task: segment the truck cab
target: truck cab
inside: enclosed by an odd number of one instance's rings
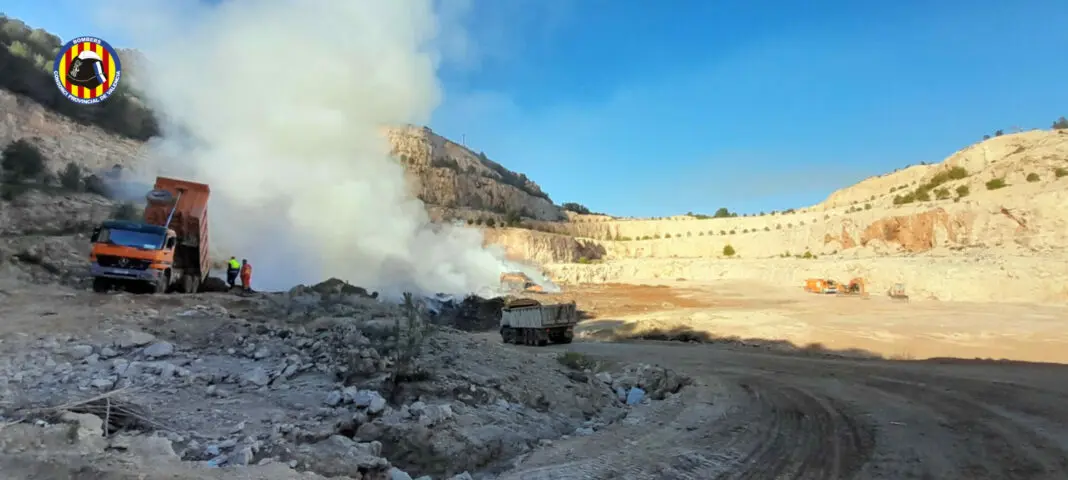
[[[107,220],[94,230],[91,238],[90,271],[93,278],[93,290],[104,293],[114,287],[137,287],[157,293],[176,291],[187,293],[196,293],[210,270],[207,208],[210,190],[207,184],[157,176],[155,188],[146,195],[147,204],[141,221]]]
[[[171,271],[177,239],[175,231],[164,227],[137,222],[114,220],[107,220],[94,230],[91,238],[92,246],[90,257],[90,272],[94,279],[93,287],[95,291],[105,291],[120,283],[139,282],[149,283],[156,292],[164,292],[170,283]]]

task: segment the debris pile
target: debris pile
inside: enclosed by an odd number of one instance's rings
[[[530,354],[446,327],[430,325],[428,312],[414,302],[395,306],[380,302],[363,289],[336,282],[296,288],[286,293],[243,297],[210,294],[170,297],[149,309],[139,301],[160,297],[117,294],[105,297],[124,313],[96,319],[90,310],[78,321],[111,326],[88,334],[43,336],[20,348],[0,342],[0,423],[17,421],[20,435],[75,415],[90,430],[99,454],[122,447],[115,442],[126,442],[128,452],[147,445],[203,468],[281,468],[349,478],[408,478],[401,470],[437,478],[506,469],[510,460],[563,435],[589,434],[628,415],[627,398],[618,398],[618,388],[642,388],[655,400],[678,390],[687,381],[669,371],[645,366],[631,367],[611,375],[611,382],[595,376],[577,376],[547,356]],[[484,299],[462,301],[460,309],[476,316],[493,309]]]

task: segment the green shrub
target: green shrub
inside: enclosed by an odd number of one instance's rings
[[[728,244],[723,247],[722,253],[724,256],[731,257],[735,255],[736,253],[735,249],[729,244]]]
[[[1032,172],[1027,175],[1026,180],[1027,182],[1031,182],[1032,183],[1040,181],[1040,176],[1036,173]]]
[[[582,371],[595,368],[596,363],[592,361],[584,354],[577,352],[568,351],[557,355],[557,360],[561,365],[574,370]]]
[[[580,257],[577,262],[577,263],[584,264],[589,264],[590,262],[590,260],[586,257]]]
[[[46,172],[45,159],[36,146],[23,139],[19,139],[7,145],[0,153],[0,164],[6,181],[17,182],[40,179]]]
[[[1067,176],[1068,176],[1068,169],[1061,167],[1057,167],[1054,171],[1055,178],[1061,178]]]
[[[133,202],[126,202],[119,205],[112,211],[111,218],[116,220],[137,221],[142,220],[143,213]]]
[[[996,190],[1007,186],[1003,178],[995,178],[986,182],[985,185],[988,190]]]
[[[70,161],[59,175],[59,180],[62,187],[69,190],[78,191],[82,189],[82,169],[76,164]]]
[[[962,186],[958,186],[955,190],[958,196],[959,197],[963,197],[968,196],[970,192],[970,188],[966,185],[960,185]]]

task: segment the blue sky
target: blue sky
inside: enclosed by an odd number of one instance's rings
[[[577,201],[597,211],[630,216],[662,216],[691,211],[709,213],[722,206],[747,213],[803,206],[820,201],[835,189],[908,164],[936,161],[996,130],[1047,128],[1057,117],[1068,114],[1068,6],[1064,0],[969,0],[866,2],[839,0],[663,0],[469,0],[468,34],[474,48],[464,63],[447,65],[440,74],[447,94],[430,127],[537,181],[556,202]],[[63,35],[73,25],[47,8],[60,0],[43,0],[3,7],[8,14]]]

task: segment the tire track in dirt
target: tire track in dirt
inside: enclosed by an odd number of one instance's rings
[[[577,351],[601,358],[630,362],[644,358],[695,377],[695,384],[673,399],[643,407],[656,411],[645,418],[628,418],[634,425],[613,425],[589,437],[572,439],[535,451],[518,467],[500,478],[531,480],[570,479],[717,479],[721,480],[822,479],[1061,479],[1068,478],[1068,386],[1061,379],[1068,378],[1068,367],[1045,365],[929,365],[924,363],[821,359],[760,353],[718,346],[692,346],[651,342],[619,344],[580,343],[548,349]]]
[[[965,453],[960,466],[962,473],[971,478],[1025,479],[1038,478],[1064,478],[1068,468],[1068,456],[1063,445],[1057,445],[1057,441],[1037,433],[1033,428],[1005,415],[995,408],[986,405],[963,393],[947,390],[945,385],[923,383],[880,376],[871,376],[864,380],[864,384],[907,398],[924,405],[938,414],[937,421],[940,427],[958,438],[956,450]]]
[[[761,480],[771,478],[843,478],[853,474],[870,454],[874,443],[872,430],[836,401],[762,376],[728,376],[710,383],[698,383],[665,405],[651,404],[655,412],[642,418],[640,413],[624,421],[633,425],[610,428],[589,439],[574,439],[532,455],[516,469],[500,479],[535,480],[626,478],[631,479],[686,479]],[[584,460],[568,460],[576,456],[586,456]]]

